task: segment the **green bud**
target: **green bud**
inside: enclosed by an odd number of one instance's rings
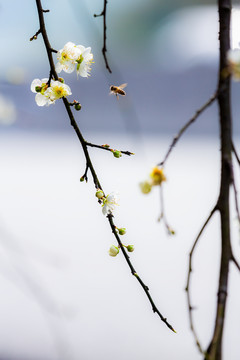
[[[104,194],[102,190],[97,190],[95,195],[98,199],[102,199],[104,196]]]
[[[35,91],[39,93],[40,91],[41,93],[42,87],[38,86],[37,86],[35,87]]]
[[[59,82],[64,83],[64,79],[60,77],[58,79]]]
[[[129,245],[125,248],[127,248],[128,252],[133,252],[134,250],[134,245]]]
[[[118,231],[119,235],[124,235],[126,232],[126,228],[118,228]]]
[[[75,109],[77,111],[81,110],[81,106],[82,107],[80,103],[77,103],[77,105],[76,103],[74,107]]]
[[[85,178],[84,177],[83,175],[80,179],[80,182],[83,182]]]
[[[121,151],[118,150],[114,150],[113,153],[114,157],[119,158],[122,156]]]

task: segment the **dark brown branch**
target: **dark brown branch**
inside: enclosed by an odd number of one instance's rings
[[[216,205],[210,213],[207,219],[200,230],[194,242],[190,252],[189,255],[189,264],[188,269],[187,282],[185,290],[186,290],[187,294],[188,311],[189,315],[190,327],[194,337],[197,346],[199,350],[203,355],[204,353],[203,349],[199,341],[195,328],[193,320],[192,311],[194,308],[192,305],[190,295],[190,284],[192,269],[192,262],[194,251],[203,232],[206,227],[217,209]]]
[[[97,189],[103,190],[100,183],[92,163],[90,156],[88,152],[88,147],[87,143],[84,139],[78,126],[71,110],[71,106],[67,99],[63,97],[62,99],[69,117],[71,125],[72,125],[80,142],[85,156],[86,162],[86,168],[85,173],[83,176],[86,180],[88,168],[92,175],[94,184]],[[133,274],[141,285],[145,292],[152,306],[153,312],[157,313],[162,321],[166,324],[168,328],[175,332],[173,328],[162,315],[159,310],[158,310],[149,293],[149,289],[143,282],[134,269],[132,264],[126,252],[116,231],[116,226],[113,221],[113,214],[108,214],[108,220],[113,233],[121,249],[125,259]],[[58,78],[53,61],[51,48],[46,31],[45,26],[42,7],[41,0],[36,0],[38,11],[39,17],[40,27],[44,42],[46,48],[50,66],[50,72],[56,81]]]
[[[182,127],[178,133],[173,139],[169,149],[166,154],[162,162],[159,163],[158,166],[163,166],[165,163],[176,144],[185,131],[189,128],[189,126],[193,124],[202,113],[216,100],[218,96],[218,92],[215,92],[205,104],[195,112],[194,116]]]
[[[107,5],[108,0],[104,0],[104,6],[103,11],[99,14],[94,14],[94,17],[103,17],[103,45],[102,52],[104,59],[106,68],[111,74],[112,72],[108,63],[107,57],[106,55],[107,49],[106,45],[107,33],[106,19]]]
[[[153,312],[158,314],[160,318],[167,326],[170,329],[174,332],[176,332],[173,328],[168,322],[166,318],[162,315],[156,306],[149,292],[149,288],[148,287],[142,280],[134,268],[126,251],[117,233],[115,224],[113,222],[113,214],[108,214],[107,217],[109,221],[112,231],[117,241],[120,248],[129,267],[133,276],[135,276],[138,281],[146,294],[148,299],[151,304]]]
[[[227,52],[230,48],[230,31],[231,9],[231,0],[218,0],[219,24],[220,59],[218,89],[223,88],[218,97],[220,133],[221,149],[221,178],[220,191],[218,201],[218,207],[220,212],[221,222],[221,254],[219,280],[218,289],[217,306],[214,331],[205,359],[210,360],[222,360],[222,339],[225,320],[225,315],[227,299],[229,272],[229,264],[232,258],[230,226],[230,216],[229,195],[230,187],[232,183],[232,127],[231,110],[230,87],[230,78],[223,75],[224,71],[227,67]]]

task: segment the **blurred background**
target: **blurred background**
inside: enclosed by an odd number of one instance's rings
[[[75,74],[61,74],[72,90],[72,98],[82,103],[82,110],[75,115],[85,139],[96,144],[108,143],[113,148],[135,152],[135,157],[113,158],[110,153],[90,148],[91,156],[105,192],[119,191],[121,200],[115,218],[116,226],[128,228],[122,241],[136,246],[131,258],[137,271],[149,287],[156,304],[178,333],[172,334],[152,311],[142,290],[130,273],[122,256],[111,258],[107,251],[115,240],[97,202],[90,174],[88,183],[80,183],[79,179],[85,171],[85,162],[80,146],[60,100],[54,106],[39,108],[29,87],[33,79],[49,77],[49,66],[41,35],[37,40],[29,41],[39,28],[35,1],[0,1],[0,33],[2,52],[0,59],[0,162],[1,168],[0,191],[0,360],[104,359],[149,360],[201,359],[189,328],[185,289],[188,266],[188,253],[197,234],[216,201],[218,195],[220,166],[218,112],[216,103],[207,109],[183,137],[170,157],[165,169],[168,182],[164,186],[165,209],[169,224],[175,229],[176,235],[169,238],[162,224],[157,222],[160,211],[160,195],[156,188],[148,195],[140,194],[139,183],[147,178],[153,166],[162,160],[174,135],[210,97],[216,89],[218,66],[218,12],[214,1],[184,1],[136,0],[108,1],[107,16],[107,55],[112,74],[106,70],[101,50],[103,45],[102,18],[93,16],[103,10],[103,0],[42,1],[43,7],[51,11],[44,16],[51,46],[58,51],[69,41],[92,48],[94,59],[90,78],[77,78]],[[213,331],[220,251],[219,219],[217,213],[200,242],[194,261],[192,295],[199,338],[206,348]],[[239,275],[233,266],[231,273],[226,325],[224,336],[224,359],[239,360],[240,346],[237,337],[240,318],[239,302],[240,298]],[[240,84],[232,83],[233,124],[235,144],[239,150]],[[233,49],[240,46],[240,9],[234,5],[231,28]],[[239,259],[239,230],[233,203],[232,212],[233,246]],[[109,86],[127,83],[126,96],[118,101],[115,96],[109,96]],[[236,169],[236,181],[239,186],[239,169]]]

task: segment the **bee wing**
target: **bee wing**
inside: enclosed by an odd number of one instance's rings
[[[117,86],[121,89],[124,89],[127,85],[127,83],[124,83],[124,84]]]

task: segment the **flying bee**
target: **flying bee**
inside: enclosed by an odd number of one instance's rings
[[[118,99],[119,99],[119,95],[124,96],[126,95],[126,93],[123,89],[127,86],[127,83],[124,83],[124,84],[117,86],[111,85],[110,88],[110,94],[115,94],[117,98]]]

